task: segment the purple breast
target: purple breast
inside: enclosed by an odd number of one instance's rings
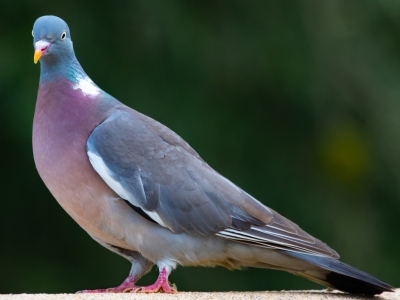
[[[42,179],[53,195],[68,213],[79,222],[81,211],[90,209],[87,198],[104,191],[108,188],[91,166],[86,151],[86,142],[93,129],[107,117],[112,108],[111,104],[101,104],[101,97],[90,97],[84,94],[78,89],[73,89],[73,83],[66,79],[61,79],[40,86],[36,106],[33,128],[33,151],[36,167]]]

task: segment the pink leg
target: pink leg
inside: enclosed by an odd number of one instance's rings
[[[76,293],[120,293],[133,292],[139,289],[140,288],[135,285],[135,280],[133,276],[129,275],[124,281],[122,284],[117,287],[105,289],[88,290],[84,290]]]
[[[140,287],[136,290],[132,290],[131,292],[144,293],[156,293],[160,291],[160,292],[169,293],[177,293],[177,291],[175,287],[171,287],[168,282],[168,275],[169,275],[166,269],[167,268],[162,268],[162,269],[159,274],[158,278],[154,284],[148,286]]]

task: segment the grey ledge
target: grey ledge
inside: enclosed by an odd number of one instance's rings
[[[372,297],[365,297],[358,295],[347,294],[339,292],[328,292],[324,290],[296,291],[273,291],[251,292],[180,292],[174,295],[162,294],[114,294],[4,294],[0,295],[0,300],[94,300],[98,299],[117,300],[129,300],[136,299],[151,300],[156,299],[164,300],[183,299],[188,300],[192,299],[203,300],[223,300],[227,299],[232,300],[240,300],[244,299],[261,300],[318,300],[322,299],[326,300],[333,299],[337,300],[344,299],[400,299],[400,288],[393,293],[386,292],[378,296]]]

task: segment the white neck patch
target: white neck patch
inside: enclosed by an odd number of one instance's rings
[[[88,96],[97,96],[100,92],[100,90],[89,77],[85,76],[87,77],[79,77],[77,78],[78,82],[72,86],[74,90],[80,89],[82,92],[82,93]]]

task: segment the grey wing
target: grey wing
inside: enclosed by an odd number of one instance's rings
[[[334,257],[339,256],[326,245],[303,231],[296,225],[265,206],[209,167],[187,143],[171,130],[154,120],[128,108],[118,108],[102,123],[93,130],[87,142],[87,152],[92,166],[108,185],[122,198],[141,210],[154,221],[176,233],[186,232],[191,234],[210,235],[216,234],[225,238],[264,247],[283,249]]]

